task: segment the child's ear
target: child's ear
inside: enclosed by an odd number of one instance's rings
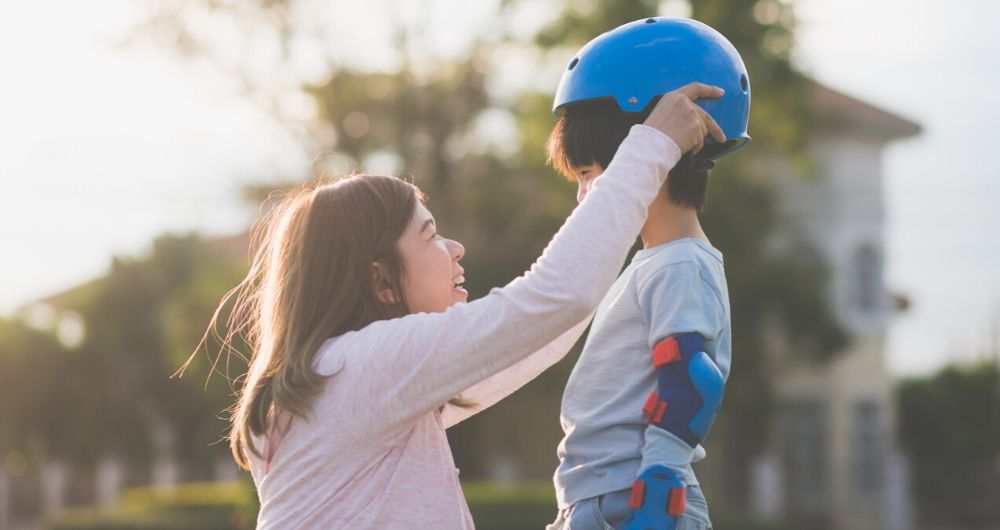
[[[371,269],[371,281],[377,300],[384,305],[393,305],[398,303],[397,297],[390,281],[387,268],[381,262],[373,262]]]

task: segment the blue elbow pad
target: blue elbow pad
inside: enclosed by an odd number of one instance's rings
[[[657,344],[654,349],[654,366],[657,371],[657,389],[651,393],[643,409],[644,414],[648,421],[673,434],[693,448],[707,436],[723,398],[725,380],[721,372],[704,350],[704,340],[698,333],[686,333],[670,337]]]

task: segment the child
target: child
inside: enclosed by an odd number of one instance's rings
[[[726,132],[727,142],[708,142],[699,152],[686,154],[670,173],[640,233],[643,245],[600,304],[582,354],[564,390],[561,422],[566,434],[557,451],[561,462],[554,478],[560,512],[550,529],[710,529],[708,509],[690,464],[706,456],[701,444],[719,407],[730,363],[730,313],[722,253],[712,247],[699,222],[698,213],[705,205],[708,173],[717,158],[746,144],[750,88],[745,69],[733,46],[710,27],[688,19],[656,18],[629,23],[592,40],[571,62],[556,93],[555,112],[561,116],[548,141],[549,162],[567,178],[578,183],[578,200],[583,201],[596,177],[602,174],[633,124],[641,122],[654,104],[654,96],[687,82],[698,81],[718,86],[727,91],[721,99],[699,102]]]

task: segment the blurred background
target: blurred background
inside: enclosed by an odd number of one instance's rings
[[[549,106],[562,70],[579,47],[598,34],[630,20],[657,15],[691,16],[716,27],[734,43],[748,65],[753,91],[749,147],[723,160],[713,174],[703,224],[726,259],[732,309],[734,362],[725,403],[707,446],[709,458],[696,465],[717,529],[1000,529],[1000,207],[1000,161],[992,157],[992,125],[1000,120],[997,18],[1000,5],[990,0],[551,0],[409,0],[151,0],[37,1],[0,3],[0,253],[0,529],[252,529],[257,499],[247,476],[235,469],[222,438],[232,390],[224,374],[208,378],[212,350],[203,353],[181,380],[169,378],[194,349],[218,301],[247,271],[248,230],[273,194],[314,178],[368,171],[409,176],[427,192],[443,233],[464,243],[467,284],[474,298],[524,272],[575,205],[575,189],[544,165],[543,143],[554,122]],[[518,393],[448,433],[478,529],[541,528],[556,516],[550,477],[557,463],[559,399],[576,353]],[[246,367],[235,356],[221,371],[235,379]]]

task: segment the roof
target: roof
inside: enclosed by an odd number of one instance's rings
[[[921,126],[910,120],[814,81],[812,85],[812,109],[816,114],[817,122],[822,128],[845,129],[854,129],[863,131],[887,140],[911,137],[921,132]]]

